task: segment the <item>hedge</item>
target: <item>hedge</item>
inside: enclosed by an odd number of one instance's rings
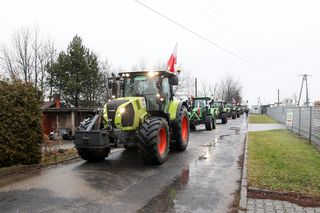
[[[40,123],[41,121],[41,113],[40,109],[41,99],[41,94],[32,84],[15,81],[16,82],[8,82],[0,81],[0,167],[9,166],[19,164],[34,164],[39,163],[41,156],[42,132]]]

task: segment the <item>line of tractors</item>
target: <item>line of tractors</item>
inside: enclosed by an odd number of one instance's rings
[[[184,151],[188,147],[190,129],[195,129],[198,124],[205,124],[206,130],[211,130],[216,128],[216,120],[221,119],[223,123],[227,123],[229,117],[235,118],[240,116],[242,112],[239,108],[231,104],[222,102],[216,102],[207,97],[199,98],[195,98],[190,101],[178,100],[174,99],[173,87],[178,84],[178,78],[176,74],[168,71],[140,71],[136,72],[123,72],[109,79],[108,85],[113,94],[113,98],[107,101],[103,108],[96,111],[95,114],[82,121],[75,134],[75,146],[81,158],[90,162],[94,162],[103,161],[109,154],[112,148],[123,148],[127,149],[133,146],[137,146],[138,151],[143,161],[147,164],[159,165],[165,162],[168,156],[169,150]]]
[[[189,121],[191,130],[195,130],[197,125],[204,124],[206,129],[207,130],[211,130],[216,128],[216,120],[220,119],[222,124],[226,124],[229,118],[235,119],[240,117],[244,112],[245,108],[239,104],[235,104],[228,102],[216,101],[211,98],[207,97],[194,97],[189,100],[188,109]]]

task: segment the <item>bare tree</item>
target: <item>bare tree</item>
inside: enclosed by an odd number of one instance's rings
[[[201,88],[202,86],[202,91],[201,96],[207,97],[209,91],[208,90],[208,82],[204,80],[200,80]]]
[[[14,33],[13,36],[13,56],[11,60],[17,63],[17,72],[22,72],[22,80],[23,78],[25,82],[31,82],[31,64],[32,60],[31,51],[31,35],[29,29],[21,29],[21,30]]]
[[[55,60],[57,56],[57,52],[52,41],[48,40],[44,42],[40,38],[40,34],[38,28],[35,28],[34,32],[30,34],[30,30],[26,28],[22,28],[22,29],[13,33],[12,38],[12,46],[7,46],[3,45],[1,49],[0,56],[0,66],[4,71],[7,76],[11,79],[20,79],[26,82],[31,82],[43,92],[48,91],[47,89],[49,85],[47,82],[48,73],[50,68]],[[52,87],[47,94],[52,95]]]
[[[213,83],[209,84],[209,92],[211,97],[215,100],[217,99],[217,89],[218,85],[215,81],[214,85]]]
[[[157,65],[156,63],[153,67],[153,69],[159,71],[163,71],[167,70],[167,64],[165,62],[159,61],[158,60]]]
[[[192,77],[190,72],[186,71],[183,71],[179,74],[177,74],[179,80],[179,84],[173,88],[173,92],[176,96],[181,97],[185,96],[185,97],[190,95],[193,94],[194,86],[194,78]]]
[[[38,70],[39,52],[42,47],[41,47],[42,45],[40,41],[39,43],[39,39],[38,37],[39,31],[37,27],[36,27],[34,31],[34,34],[32,43],[33,59],[34,65],[33,69],[34,73],[34,84],[36,88],[38,85],[38,77],[39,75]]]
[[[227,77],[219,82],[217,88],[217,98],[222,100],[225,101],[230,102],[235,101],[239,103],[242,101],[242,87],[239,81],[235,79],[230,76],[227,76]]]
[[[100,70],[102,73],[102,81],[100,85],[99,93],[98,98],[100,105],[102,105],[107,102],[107,100],[111,98],[112,94],[112,92],[108,85],[109,79],[110,78],[112,77],[112,68],[110,63],[107,58],[103,61],[100,61],[99,66]]]
[[[140,58],[137,63],[131,66],[131,71],[141,71],[146,70],[147,66],[147,64],[148,64],[146,59],[144,58]]]
[[[49,40],[46,41],[46,42],[42,44],[38,54],[39,68],[39,80],[38,78],[39,83],[38,88],[43,92],[48,91],[46,95],[47,96],[51,99],[53,92],[52,84],[49,83],[50,79],[51,79],[50,76],[52,68],[53,65],[56,60],[57,56],[57,49],[56,49],[53,41]]]
[[[12,56],[12,54],[9,49],[5,46],[2,46],[1,52],[0,65],[3,70],[4,70],[4,74],[10,75],[9,76],[9,78],[12,79],[19,79],[19,75],[16,70],[15,65],[15,63],[11,60]]]

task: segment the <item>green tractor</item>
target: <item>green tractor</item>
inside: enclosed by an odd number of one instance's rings
[[[243,110],[241,105],[239,104],[237,104],[236,107],[236,115],[238,119],[243,113]]]
[[[217,119],[221,119],[222,124],[226,124],[228,121],[228,116],[229,112],[227,108],[226,109],[224,105],[225,103],[221,101],[213,101],[211,105],[212,105],[212,106],[215,110],[217,117]]]
[[[235,104],[234,104],[227,102],[225,105],[226,110],[227,108],[228,113],[228,117],[232,117],[230,118],[235,119],[237,118],[236,110],[236,108]]]
[[[147,164],[159,165],[165,162],[167,158],[169,150],[183,151],[187,149],[189,138],[189,122],[186,102],[174,100],[173,86],[178,84],[178,77],[173,73],[165,71],[139,71],[135,72],[119,73],[118,78],[114,77],[112,82],[108,83],[115,91],[121,91],[123,97],[111,99],[104,105],[103,110],[98,111],[95,116],[82,123],[75,135],[75,146],[81,158],[85,160],[93,162],[102,161],[108,156],[110,149],[115,148],[128,147],[129,145],[136,144],[140,155],[143,161]],[[120,89],[116,86],[120,84]]]
[[[215,109],[211,107],[211,102],[210,104],[211,99],[208,97],[197,97],[192,99],[192,104],[190,109],[189,107],[189,117],[190,129],[195,130],[197,125],[204,124],[205,124],[206,131],[207,130],[211,130],[216,128],[216,111]]]

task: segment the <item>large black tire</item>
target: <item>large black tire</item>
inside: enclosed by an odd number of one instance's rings
[[[222,113],[221,116],[222,124],[226,124],[228,121],[228,117],[226,113]]]
[[[177,116],[176,121],[177,122],[172,123],[172,138],[174,141],[174,142],[170,144],[170,149],[177,151],[185,151],[188,145],[190,128],[189,130],[189,122],[187,108],[183,106],[180,110]],[[195,130],[195,126],[193,124],[193,126]]]
[[[212,122],[212,128],[215,129],[216,129],[216,119],[217,118],[213,117]]]
[[[240,112],[237,112],[237,117],[238,119],[241,115]]]
[[[206,118],[205,122],[205,126],[206,130],[211,131],[212,129],[213,117],[211,115],[207,115]]]
[[[236,117],[237,117],[235,112],[232,112],[232,119],[236,119]]]
[[[147,164],[159,165],[165,162],[167,158],[169,150],[169,128],[167,122],[164,118],[158,117],[151,117],[144,122],[140,127],[138,133],[138,149],[143,161]]]
[[[91,148],[77,148],[79,154],[81,158],[89,162],[99,162],[105,160],[105,159],[108,155],[110,152],[110,148],[101,148],[97,149]]]

